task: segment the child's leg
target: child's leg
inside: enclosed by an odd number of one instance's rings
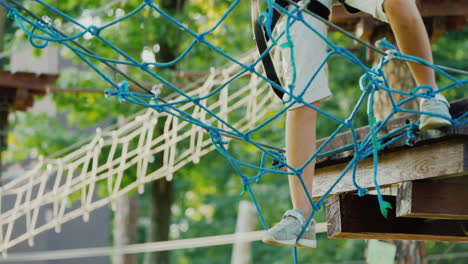
[[[432,52],[428,35],[419,11],[414,0],[385,0],[383,6],[391,27],[393,31],[399,48],[403,53],[421,58],[432,63],[433,61]],[[432,68],[419,64],[413,63],[409,63],[410,69],[418,85],[428,84],[435,88],[437,87],[435,80],[434,72]]]
[[[302,167],[315,151],[316,145],[315,133],[317,112],[300,102],[316,102],[313,106],[318,106],[318,102],[332,95],[328,86],[326,68],[319,69],[327,54],[325,42],[305,25],[297,21],[290,29],[291,37],[294,44],[294,49],[295,68],[293,67],[290,49],[285,47],[280,50],[282,59],[283,78],[287,88],[293,87],[288,84],[294,84],[295,88],[286,93],[283,99],[290,108],[287,112],[286,131],[286,149],[287,163],[294,168]],[[285,245],[312,248],[316,247],[315,225],[313,221],[306,227],[306,221],[311,212],[311,205],[297,176],[293,175],[289,177],[291,197],[294,209],[286,211],[281,221],[269,229],[262,238],[263,242],[276,245]],[[312,181],[314,173],[314,163],[310,163],[304,170],[301,175],[308,191],[312,193]],[[327,28],[323,23],[305,14],[304,18],[307,23],[319,31],[322,35],[326,35]],[[285,32],[286,16],[279,20],[277,28],[280,32]],[[298,100],[291,106],[291,96],[301,96],[302,100]],[[305,227],[304,233],[298,241],[298,236]],[[288,40],[284,37],[279,43],[283,43]],[[315,76],[313,81],[309,83],[312,76]],[[331,6],[331,0],[327,3]]]
[[[399,48],[403,53],[421,58],[433,64],[432,52],[428,35],[420,13],[414,0],[385,0],[383,6],[391,27],[395,36]],[[418,85],[430,85],[434,89],[438,89],[435,79],[435,74],[433,69],[424,65],[409,62],[408,64],[414,78]],[[444,116],[451,117],[448,108],[448,103],[444,96],[436,93],[435,100],[421,100],[420,105],[420,110],[424,112],[436,113]],[[436,116],[422,115],[420,122],[420,129],[429,129],[442,127],[452,124],[447,120]]]
[[[284,215],[280,223],[269,229],[262,238],[263,242],[275,245],[285,245],[312,248],[316,248],[316,239],[315,222],[313,221],[309,224],[300,240],[296,242],[299,234],[301,233],[312,210],[312,207],[301,183],[296,175],[290,175],[289,178],[291,199],[293,204],[293,210],[288,210]],[[316,122],[317,112],[306,106],[301,106],[287,111],[286,132],[286,139],[287,163],[294,168],[302,167],[308,159],[312,156],[316,149]],[[311,162],[303,171],[301,176],[309,193],[311,194],[313,182],[315,162]],[[318,108],[318,101],[312,104]]]
[[[378,19],[389,23],[394,33],[399,48],[403,53],[421,58],[429,62],[433,63],[432,53],[429,38],[420,13],[416,5],[415,0],[346,0],[347,4],[366,12]],[[424,99],[420,101],[420,110],[424,112],[432,113],[450,118],[449,105],[444,96],[440,94],[436,94],[434,99]],[[422,65],[414,63],[408,63],[413,76],[418,85],[429,85],[436,90],[438,89],[435,79],[435,74],[432,68]],[[420,129],[431,129],[449,125],[452,123],[445,118],[431,115],[422,115],[419,124]]]
[[[286,127],[286,143],[287,163],[294,168],[298,168],[304,165],[307,160],[313,155],[316,150],[316,126],[317,112],[314,110],[306,106],[302,106],[287,112]],[[311,212],[311,205],[297,176],[295,175],[290,175],[289,178],[291,197],[294,209],[299,209],[304,211],[305,218],[308,218]],[[312,161],[303,171],[302,178],[310,194],[312,193],[312,186],[314,173],[315,161]],[[318,107],[319,101],[312,104]]]

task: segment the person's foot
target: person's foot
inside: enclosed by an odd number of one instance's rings
[[[432,113],[437,114],[448,117],[451,120],[451,116],[449,112],[449,107],[448,103],[438,99],[432,99],[425,99],[421,100],[420,107],[420,111]],[[448,120],[438,116],[428,115],[422,114],[420,118],[420,122],[419,127],[420,130],[424,130],[435,129],[451,125],[451,122]]]
[[[305,231],[303,235],[296,244],[295,246],[297,247],[310,248],[315,248],[317,247],[316,234],[316,227],[315,220],[312,220],[309,226]]]
[[[276,225],[268,230],[265,234],[262,239],[263,242],[269,244],[283,246],[294,246],[312,248],[316,248],[315,223],[313,220],[309,226],[300,240],[296,244],[296,241],[301,232],[306,221],[305,220],[302,210],[295,209],[293,210],[288,210],[284,215],[281,221]]]

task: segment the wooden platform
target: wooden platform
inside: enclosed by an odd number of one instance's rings
[[[8,113],[16,111],[24,111],[33,105],[35,95],[36,96],[41,96],[45,95],[49,86],[59,77],[56,75],[37,75],[29,73],[13,73],[2,71],[0,71],[0,105],[2,106],[0,109],[0,153],[7,148],[6,140],[8,132]]]
[[[412,146],[406,146],[405,138],[382,150],[379,156],[379,182],[382,187],[407,181],[441,177],[454,177],[468,174],[468,125],[459,125],[437,130],[420,131]],[[348,163],[354,157],[354,150],[348,149],[335,154],[317,159],[314,181],[313,198],[317,199],[323,195],[336,180]],[[358,183],[364,188],[373,188],[373,167],[372,156],[360,162],[357,173]],[[420,115],[411,114],[390,121],[381,133],[385,134],[411,122],[417,121]],[[351,131],[336,136],[322,152],[327,152],[351,144],[352,140]],[[357,190],[352,183],[351,172],[349,172],[339,184],[333,189],[332,194]],[[468,97],[451,103],[451,115],[457,118],[460,114],[468,111]],[[361,141],[369,132],[369,127],[364,127],[356,130],[356,138]],[[327,138],[318,141],[317,146],[323,145]]]
[[[334,196],[327,201],[327,221],[328,235],[330,238],[353,239],[374,239],[397,240],[422,240],[439,241],[468,242],[468,221],[450,220],[431,220],[420,218],[406,218],[396,217],[394,210],[391,210],[388,219],[384,218],[380,212],[376,196],[372,195],[368,195],[363,197],[348,193]],[[396,204],[395,196],[384,196],[385,200],[391,203],[394,208]]]
[[[379,153],[378,182],[386,195],[384,199],[392,204],[393,210],[390,210],[388,220],[381,215],[376,195],[357,196],[350,171],[334,189],[326,204],[327,210],[328,236],[334,238],[421,240],[468,242],[468,171],[468,125],[458,125],[438,130],[419,131],[412,147],[405,145],[406,137],[390,145]],[[337,179],[354,155],[354,151],[350,148],[322,158],[317,161],[313,192],[314,199],[321,197]],[[357,181],[361,187],[370,189],[374,188],[373,175],[374,171],[372,157],[368,157],[359,163],[357,174]],[[409,115],[390,121],[382,133],[387,133],[408,123],[418,120],[419,115]],[[351,132],[338,135],[326,148],[324,152],[352,144]],[[468,111],[468,97],[451,103],[451,113],[454,118]],[[364,126],[355,133],[360,141],[368,134],[369,128]],[[317,145],[323,144],[327,139],[322,139]]]
[[[436,37],[445,31],[450,30],[461,30],[466,24],[466,19],[468,15],[468,6],[465,0],[418,0],[418,6],[422,16],[425,20],[426,26],[431,32],[430,33]],[[384,23],[372,18],[369,14],[362,12],[354,14],[349,14],[342,5],[337,5],[333,7],[331,15],[331,22],[351,32],[356,32],[358,36],[364,39],[370,34],[373,28]]]
[[[404,182],[399,184],[396,196],[396,217],[413,217],[431,219],[441,219],[468,220],[468,191],[468,176],[434,180],[412,181]]]
[[[11,101],[10,110],[15,110],[24,111],[33,104],[35,96],[42,96],[46,94],[47,90],[50,86],[59,77],[56,75],[52,75],[44,74],[38,75],[30,73],[13,73],[2,71],[0,71],[0,94],[2,99],[7,99]]]

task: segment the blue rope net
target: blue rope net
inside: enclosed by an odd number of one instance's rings
[[[43,49],[52,42],[66,46],[114,88],[105,90],[106,97],[117,97],[119,101],[124,101],[152,108],[159,112],[164,112],[203,128],[210,135],[213,145],[232,165],[241,178],[244,192],[248,192],[257,209],[264,228],[269,229],[251,185],[268,174],[295,175],[299,179],[313,209],[311,216],[307,220],[307,226],[321,207],[336,185],[350,172],[355,186],[360,196],[365,195],[367,190],[358,185],[356,174],[358,163],[368,157],[372,157],[374,166],[374,182],[382,214],[386,217],[391,205],[383,200],[378,181],[378,151],[405,137],[410,145],[418,126],[418,122],[407,124],[385,135],[381,135],[382,130],[393,116],[398,112],[436,115],[402,108],[405,103],[418,98],[433,98],[436,94],[451,88],[460,87],[468,83],[468,79],[458,79],[435,65],[416,57],[403,54],[387,41],[380,41],[380,48],[387,50],[376,67],[370,68],[363,63],[353,54],[345,48],[335,44],[320,34],[304,20],[304,11],[299,8],[285,9],[279,6],[272,0],[267,0],[268,7],[266,12],[262,13],[258,21],[268,28],[271,23],[273,8],[288,16],[284,32],[279,32],[275,37],[270,30],[266,30],[270,38],[269,48],[251,64],[244,64],[206,39],[220,26],[239,4],[241,0],[235,0],[213,26],[204,32],[198,33],[174,18],[150,0],[144,0],[136,9],[117,19],[101,26],[85,26],[62,11],[40,0],[34,0],[38,4],[80,28],[81,32],[68,36],[53,27],[48,17],[41,18],[13,1],[0,1],[0,4],[8,9],[9,15],[27,35],[32,46]],[[289,28],[295,23],[304,23],[310,30],[311,34],[318,34],[328,45],[328,54],[317,71],[323,67],[332,56],[338,55],[360,68],[363,74],[359,81],[359,86],[362,92],[356,105],[347,119],[342,120],[302,100],[301,95],[297,95],[273,82],[257,69],[262,57],[276,46],[280,46],[279,39],[285,34],[289,42],[280,48],[290,48],[294,46],[290,37]],[[146,8],[150,8],[179,28],[193,39],[190,45],[175,59],[169,62],[143,62],[132,57],[102,36],[102,32],[114,25],[128,19]],[[337,123],[338,127],[307,161],[304,165],[296,169],[286,163],[282,151],[266,147],[253,139],[253,134],[266,127],[283,114],[296,103],[302,103]],[[204,102],[214,97],[246,72],[257,76],[288,95],[281,110],[246,132],[242,132],[237,128],[206,107]],[[205,95],[196,97],[192,97],[152,69],[173,66],[183,60],[197,45],[204,45],[217,54],[240,66],[242,70],[227,81]],[[403,60],[423,64],[434,69],[438,73],[452,82],[448,85],[435,91],[429,86],[421,86],[414,88],[410,93],[390,88],[382,68],[393,59]],[[317,158],[339,152],[351,148],[356,153],[336,180],[318,201],[313,201],[302,177],[302,173],[305,167]],[[160,85],[151,90],[137,83],[145,92],[131,92],[127,81],[117,82],[92,62],[98,61],[108,65],[115,64],[136,67],[176,93],[183,96],[182,100],[168,102],[160,97]],[[223,140],[223,136],[241,139],[260,151],[262,155],[258,164],[241,160],[228,151],[228,142]],[[123,59],[119,60],[102,57],[77,45],[76,41],[88,33],[92,35],[103,44],[117,53]],[[385,91],[392,104],[392,111],[384,121],[376,121],[373,111],[373,96],[378,91]],[[369,133],[362,140],[358,141],[353,121],[359,108],[367,103]],[[323,152],[334,137],[345,130],[351,131],[353,144],[329,151]],[[178,107],[189,102],[217,121],[222,126],[214,126],[190,112],[182,110]],[[454,125],[467,123],[468,112],[450,121]],[[392,94],[403,94],[406,98],[396,104]],[[298,262],[297,251],[294,247],[294,262]],[[316,73],[311,73],[310,82],[314,80]],[[269,160],[277,161],[275,165],[270,165]],[[125,77],[136,83],[129,75]],[[294,55],[291,59],[294,68]],[[287,172],[279,168],[286,167]]]

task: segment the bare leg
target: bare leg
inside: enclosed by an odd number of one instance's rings
[[[303,106],[287,112],[286,129],[286,141],[287,163],[294,168],[300,168],[309,159],[316,150],[316,124],[317,112],[307,106]],[[290,175],[289,178],[291,197],[294,209],[300,209],[304,211],[304,215],[307,219],[311,212],[311,205],[298,178],[294,175]],[[309,192],[311,193],[314,173],[315,161],[309,164],[304,170],[302,176]],[[319,101],[312,104],[318,108]]]
[[[391,27],[395,35],[398,46],[401,51],[406,54],[419,57],[432,63],[433,61],[432,52],[428,35],[419,11],[414,0],[385,0],[383,5]],[[413,63],[409,63],[410,69],[418,85],[431,85],[435,90],[437,87],[435,80],[434,71],[429,67]]]
[[[431,63],[433,62],[432,52],[429,38],[420,13],[414,0],[385,0],[383,6],[399,47],[403,53],[421,58]],[[422,65],[414,63],[408,63],[409,66],[415,80],[418,85],[430,85],[434,89],[438,89],[435,79],[435,74],[432,68]],[[420,111],[436,113],[450,118],[449,107],[448,103],[445,97],[440,94],[436,94],[434,98],[438,100],[420,100]],[[419,127],[421,130],[432,129],[441,127],[451,125],[449,120],[428,115],[421,115]]]

